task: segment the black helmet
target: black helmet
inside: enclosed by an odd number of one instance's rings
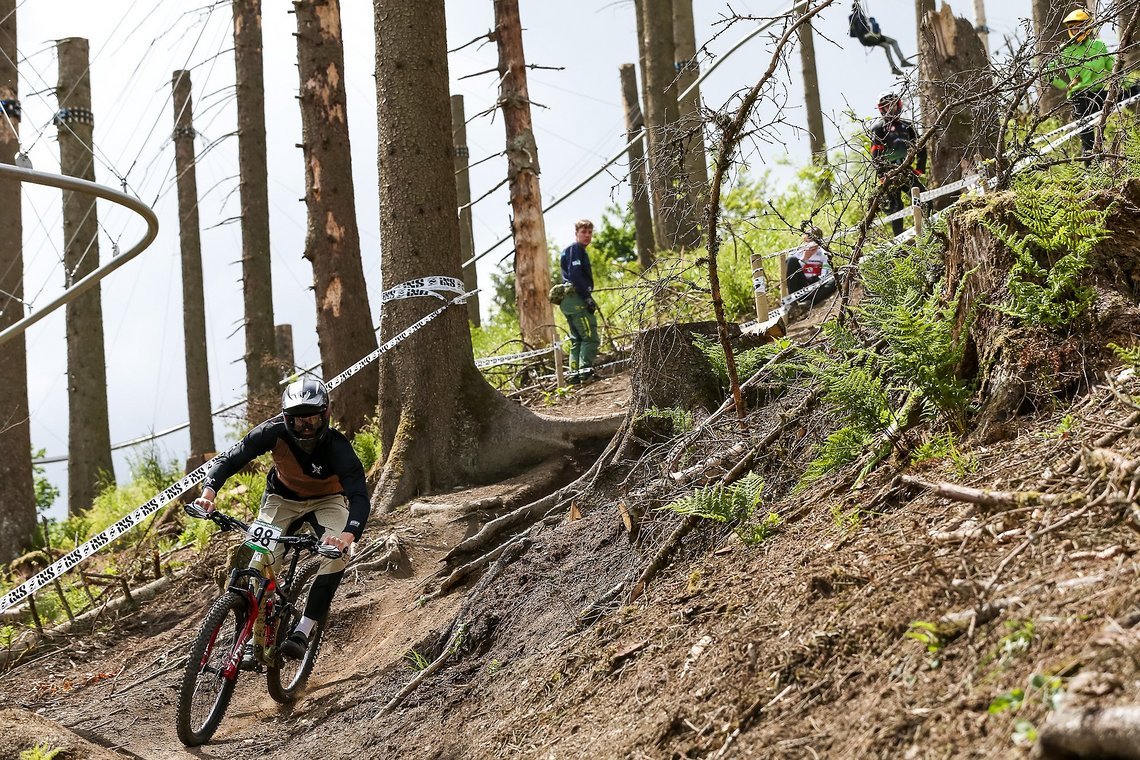
[[[288,435],[301,450],[311,454],[321,442],[327,437],[329,429],[329,391],[323,382],[314,378],[306,377],[294,381],[287,386],[282,397],[282,411]]]

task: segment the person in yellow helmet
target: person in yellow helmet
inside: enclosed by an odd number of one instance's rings
[[[1095,36],[1096,28],[1090,15],[1085,9],[1075,9],[1063,19],[1063,25],[1069,37],[1070,42],[1061,49],[1059,59],[1053,68],[1053,86],[1065,91],[1077,119],[1082,119],[1103,109],[1110,77],[1114,68],[1114,56],[1110,54],[1105,43]],[[1080,130],[1082,149],[1086,154],[1093,150],[1096,126],[1091,121]]]

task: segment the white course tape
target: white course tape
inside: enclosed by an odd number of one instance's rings
[[[515,362],[540,356],[550,353],[554,351],[554,347],[552,346],[530,351],[507,355],[491,356],[484,357],[475,361],[475,366],[480,369],[483,369],[509,363]]]
[[[210,468],[236,448],[236,444],[231,449],[214,457],[142,505],[19,586],[9,591],[0,598],[0,611],[6,610],[27,598],[36,591],[58,578],[101,549],[139,524],[147,517],[200,483],[204,479]],[[478,291],[473,291],[463,294],[441,306],[416,322],[326,383],[329,390],[335,389],[385,352],[390,350],[446,311],[452,305],[463,303]],[[452,278],[439,278],[457,282]]]

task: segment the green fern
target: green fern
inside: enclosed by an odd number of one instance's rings
[[[1083,313],[1095,298],[1095,291],[1085,283],[1084,276],[1091,266],[1090,253],[1109,233],[1106,222],[1113,206],[1102,209],[1093,208],[1090,203],[1094,190],[1083,170],[1073,167],[1058,167],[1051,172],[1020,178],[1015,185],[1013,218],[1025,232],[1014,232],[1009,225],[984,219],[980,223],[1010,249],[1015,260],[1007,282],[1009,298],[998,310],[1029,323],[1057,327],[1066,326]]]
[[[639,419],[650,419],[668,421],[671,425],[672,435],[678,435],[690,431],[694,425],[694,418],[692,412],[677,407],[659,408],[653,407],[640,414]]]
[[[1120,361],[1135,371],[1140,372],[1140,344],[1127,348],[1121,346],[1115,343],[1109,343],[1108,348],[1112,349],[1115,354]]]
[[[694,489],[691,493],[657,509],[661,511],[670,511],[680,515],[697,517],[721,523],[732,524],[735,532],[747,544],[757,543],[770,535],[781,522],[779,516],[771,513],[757,524],[747,525],[762,502],[763,479],[755,473],[749,473],[734,484],[718,484]]]

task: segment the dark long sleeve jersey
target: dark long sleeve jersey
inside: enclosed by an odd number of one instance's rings
[[[274,465],[267,476],[267,491],[291,500],[302,501],[341,494],[348,500],[349,514],[346,530],[359,539],[371,510],[363,467],[347,438],[338,431],[330,429],[327,437],[311,455],[301,451],[290,440],[282,414],[255,427],[238,445],[212,468],[204,480],[204,485],[218,491],[226,480],[260,455],[271,451]]]
[[[561,275],[564,282],[573,284],[578,295],[583,299],[589,298],[594,286],[590,261],[586,247],[576,242],[562,251],[560,261]]]
[[[900,118],[887,119],[879,118],[871,125],[870,133],[872,142],[871,151],[872,161],[879,175],[886,174],[904,161],[909,152],[920,138],[911,122]],[[927,161],[927,151],[924,146],[916,153],[915,164],[919,172],[925,172]]]

